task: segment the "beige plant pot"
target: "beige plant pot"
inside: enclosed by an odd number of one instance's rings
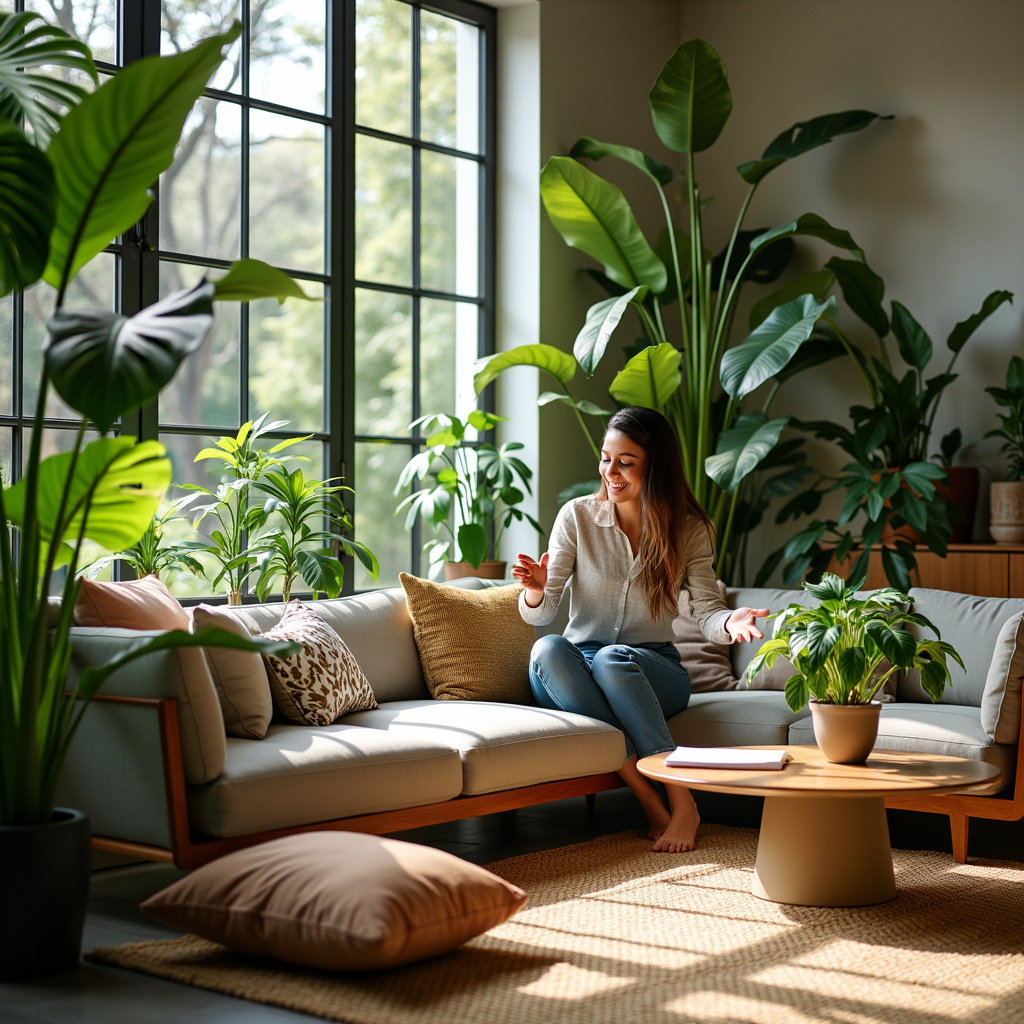
[[[838,705],[822,703],[812,700],[808,703],[811,711],[813,729],[816,742],[828,761],[840,764],[862,764],[870,754],[876,742],[881,702],[877,701],[859,705]]]
[[[990,534],[996,543],[1024,543],[1024,481],[1005,481],[990,483]]]
[[[506,561],[485,560],[480,563],[479,567],[475,568],[467,561],[456,562],[447,560],[444,564],[444,580],[449,581],[470,577],[475,577],[483,579],[505,579]]]

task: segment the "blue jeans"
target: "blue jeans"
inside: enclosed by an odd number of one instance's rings
[[[673,644],[663,643],[634,646],[588,642],[575,645],[559,635],[547,635],[537,640],[532,649],[529,674],[532,692],[542,707],[586,715],[606,722],[624,733],[628,758],[635,755],[648,756],[674,749],[676,745],[669,732],[666,719],[686,709],[691,690],[690,679]]]

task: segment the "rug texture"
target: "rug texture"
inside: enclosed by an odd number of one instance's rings
[[[195,937],[99,949],[87,958],[350,1024],[773,1024],[884,1022],[888,1024],[1020,1024],[1024,1019],[1024,865],[988,860],[957,866],[948,854],[895,851],[894,859],[899,896],[891,902],[868,908],[824,909],[780,905],[756,899],[750,892],[757,831],[702,825],[697,850],[685,855],[653,854],[639,833],[626,833],[490,864],[488,868],[532,894],[530,901],[514,918],[449,955],[388,972],[342,975],[300,969],[270,961],[250,959]]]

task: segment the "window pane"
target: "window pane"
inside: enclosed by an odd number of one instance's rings
[[[181,52],[208,37],[226,32],[235,20],[241,20],[240,0],[204,0],[201,4],[194,0],[163,0],[162,11],[161,54],[171,54]],[[241,37],[227,49],[225,59],[209,83],[210,87],[226,91],[239,92],[241,88]],[[277,6],[282,0],[253,0],[253,9]]]
[[[476,296],[478,289],[479,238],[478,200],[479,172],[476,162],[425,151],[421,155],[422,196],[421,211],[421,246],[420,265],[422,286],[429,289]]]
[[[393,515],[401,498],[393,496],[393,490],[403,468],[412,454],[412,447],[359,442],[356,447],[355,537],[375,554],[380,566],[379,578],[376,582],[360,563],[355,563],[354,585],[356,590],[372,589],[397,586],[399,572],[408,570],[410,563],[410,535],[404,530],[404,511],[397,518]]]
[[[474,305],[437,300],[423,299],[421,303],[420,382],[421,413],[441,412],[452,413],[462,418],[477,405],[473,389],[473,365],[477,357],[477,334],[478,312]]]
[[[241,108],[233,103],[202,99],[193,109],[186,122],[177,159],[160,181],[160,248],[164,251],[235,260],[240,254],[241,188]]]
[[[326,8],[324,0],[305,0],[300,4],[273,6],[269,10],[266,4],[253,4],[250,58],[250,94],[254,97],[313,112],[324,113],[326,88]]]
[[[478,28],[435,13],[424,10],[421,15],[421,69],[420,96],[421,138],[449,147],[479,153],[480,32]]]
[[[199,425],[237,429],[240,418],[240,364],[241,336],[240,303],[215,303],[213,326],[202,346],[185,360],[172,381],[159,396],[159,419],[162,424]],[[160,265],[161,296],[194,286],[206,272],[205,268],[165,262]]]
[[[45,322],[53,315],[56,290],[40,281],[24,292],[24,361],[23,376],[24,411],[29,417],[33,414],[39,391],[39,383],[42,370],[42,351],[45,338]],[[70,284],[65,303],[67,309],[113,310],[115,301],[114,278],[117,257],[111,253],[101,253],[82,268]],[[51,388],[48,398],[46,414],[50,416],[79,419],[79,414],[70,409]]]
[[[0,414],[12,415],[13,411],[13,345],[14,341],[13,328],[13,300],[10,295],[0,301]]]
[[[411,147],[357,135],[356,145],[356,279],[409,286],[412,282],[412,242]]]
[[[253,110],[250,116],[250,255],[277,266],[320,273],[325,268],[325,198],[324,194],[325,134],[323,126],[300,120]]]
[[[384,435],[405,435],[414,416],[412,396],[412,301],[411,297],[359,289],[356,293],[356,397],[355,428],[357,434]]]
[[[325,430],[324,392],[325,386],[325,314],[327,307],[323,300],[323,285],[302,281],[302,288],[316,301],[308,302],[289,298],[282,306],[272,298],[250,303],[250,417],[254,419],[267,411],[273,419],[286,419],[297,433]]]
[[[5,483],[9,483],[12,479],[13,475],[12,458],[13,446],[13,429],[9,428],[0,427],[0,472]]]
[[[356,0],[356,124],[407,136],[411,135],[412,59],[411,31],[412,11],[410,6],[397,0]]]
[[[25,10],[40,14],[51,24],[56,24],[89,46],[95,59],[110,63],[115,62],[116,0],[90,0],[73,4],[67,3],[62,4],[64,16],[58,19],[55,13],[53,0],[26,0]],[[13,4],[8,1],[3,6],[3,10],[13,10]],[[60,69],[62,77],[68,77],[68,69]],[[75,76],[76,81],[82,80]]]

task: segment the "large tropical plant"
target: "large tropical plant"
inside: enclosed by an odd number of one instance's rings
[[[770,499],[794,491],[808,473],[799,445],[777,446],[787,418],[770,418],[770,406],[780,383],[802,368],[842,353],[839,345],[823,337],[804,348],[818,324],[835,316],[835,299],[814,297],[823,291],[815,273],[788,283],[754,306],[747,337],[739,344],[731,344],[741,291],[748,282],[772,283],[784,271],[796,236],[814,237],[863,260],[853,237],[812,212],[767,231],[743,228],[758,185],[777,167],[842,135],[862,130],[879,118],[876,113],[853,109],[797,123],[774,138],[760,157],[736,168],[748,187],[724,250],[715,257],[708,251],[702,219],[708,200],[697,184],[695,156],[713,145],[730,116],[732,99],[724,64],[707,42],[692,40],[680,46],[663,67],[648,96],[653,125],[664,146],[683,157],[677,183],[677,171],[634,148],[583,137],[573,147],[569,156],[552,156],[541,173],[541,196],[550,220],[567,243],[598,261],[601,279],[614,294],[591,307],[570,355],[555,346],[534,343],[501,353],[485,362],[474,381],[478,393],[508,366],[533,364],[556,379],[560,391],[542,394],[541,402],[561,401],[572,407],[596,455],[605,410],[573,397],[568,386],[578,367],[592,375],[629,309],[640,319],[641,345],[612,380],[609,394],[619,404],[648,406],[665,412],[678,434],[687,479],[717,527],[720,575],[734,584],[742,577],[743,538],[764,512]],[[638,170],[657,191],[666,226],[652,245],[645,237],[623,192],[581,162],[618,158]],[[669,200],[677,190],[682,199],[684,225],[677,226]],[[674,302],[678,347],[667,314]],[[748,408],[746,399],[764,386],[764,396]]]
[[[173,56],[149,58],[133,63],[90,93],[62,90],[36,77],[36,69],[48,63],[65,63],[96,77],[88,49],[31,14],[0,15],[0,295],[44,280],[55,288],[55,312],[49,322],[37,402],[23,476],[14,484],[0,480],[0,825],[49,823],[65,755],[89,700],[108,676],[127,663],[159,649],[212,644],[290,654],[296,645],[248,641],[219,630],[166,633],[136,642],[106,664],[83,670],[70,694],[66,689],[80,553],[86,541],[112,552],[130,548],[149,527],[170,483],[171,465],[161,444],[112,434],[121,417],[153,400],[211,328],[214,301],[302,294],[289,277],[254,260],[236,263],[225,277],[170,296],[130,317],[103,311],[78,311],[64,306],[69,285],[80,268],[139,220],[151,203],[151,186],[172,161],[184,122],[241,26]],[[43,458],[46,406],[51,387],[81,417],[71,450]],[[52,622],[48,598],[57,592],[62,599]],[[86,444],[90,423],[102,436]],[[71,107],[64,114],[52,102]]]

